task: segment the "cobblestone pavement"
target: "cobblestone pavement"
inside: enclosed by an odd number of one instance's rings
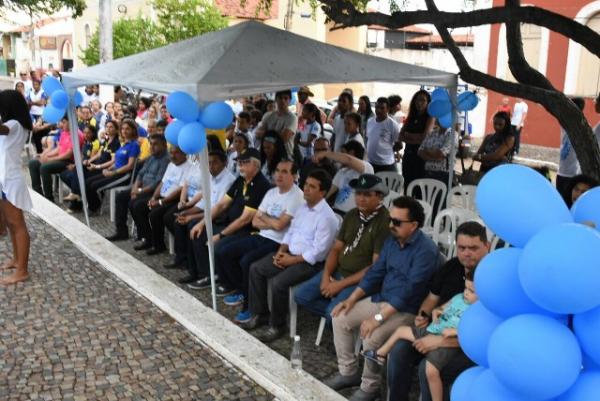
[[[326,328],[320,345],[316,347],[315,343],[319,321],[319,318],[299,307],[298,312],[297,334],[301,336],[303,359],[303,369],[317,379],[322,380],[337,372],[337,363],[333,341],[333,333],[331,328]],[[133,255],[139,260],[195,297],[208,306],[212,305],[210,288],[199,290],[192,290],[183,285],[177,283],[178,279],[187,275],[186,271],[181,269],[173,270],[164,268],[163,265],[171,261],[172,257],[167,252],[149,257],[144,251],[133,251],[134,244],[133,240],[115,242],[114,244],[123,250]],[[108,218],[108,209],[103,214],[91,216],[90,221],[92,229],[104,236],[112,234],[114,230],[114,226]],[[292,344],[291,339],[285,336],[267,345],[283,356],[289,358]],[[217,298],[219,313],[232,321],[240,307],[231,307],[224,304],[221,298]],[[418,384],[414,384],[411,396],[411,401],[416,401],[418,397]],[[340,393],[348,397],[354,392],[356,388],[342,390]],[[78,213],[73,215],[84,222],[83,213]],[[259,329],[250,333],[256,336],[263,330]]]
[[[271,395],[195,339],[178,323],[85,256],[60,234],[36,218],[28,216],[27,220],[32,237],[30,268],[31,279],[24,283],[0,289],[0,400],[63,400],[67,401],[90,400],[273,400]],[[5,260],[9,251],[9,241],[5,237],[0,239],[0,259]]]

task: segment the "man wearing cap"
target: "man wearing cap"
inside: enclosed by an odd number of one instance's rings
[[[344,217],[341,228],[326,260],[324,270],[299,286],[295,293],[295,299],[296,303],[303,306],[313,313],[326,318],[331,322],[331,312],[336,305],[347,298],[354,290],[369,268],[377,259],[384,242],[389,234],[389,214],[382,202],[389,191],[380,178],[372,174],[364,174],[350,182],[350,186],[355,190],[355,196],[356,207],[348,212]]]
[[[215,246],[215,254],[219,251],[220,247],[252,232],[252,220],[265,194],[270,188],[270,184],[260,171],[261,165],[259,151],[251,148],[247,150],[237,158],[240,176],[235,180],[225,195],[212,207],[211,211],[214,224],[214,234],[212,239]],[[191,288],[198,289],[210,286],[207,240],[204,218],[190,230],[190,243],[188,247],[187,263],[191,279],[196,277],[197,281],[189,280]],[[217,291],[219,296],[225,296],[232,292],[232,288],[219,287]],[[216,266],[217,273],[220,267]]]
[[[311,103],[310,97],[314,97],[313,93],[308,86],[304,86],[299,89],[297,93],[298,101],[296,105],[296,115],[298,119],[298,131],[302,131],[303,127],[304,127],[305,121],[302,117],[302,110],[304,105]],[[325,113],[319,107],[319,111],[321,115],[321,121],[325,122],[327,117]]]
[[[381,376],[380,366],[366,361],[362,374],[359,372],[358,359],[354,352],[354,332],[359,328],[364,350],[376,349],[384,343],[398,326],[412,323],[423,299],[427,296],[428,282],[439,267],[439,252],[435,243],[421,231],[424,221],[424,211],[419,202],[410,197],[399,197],[393,201],[390,211],[390,226],[391,235],[387,237],[376,261],[366,273],[350,296],[332,309],[334,340],[339,372],[324,383],[335,390],[361,385],[351,398],[350,401],[369,401],[378,398]]]

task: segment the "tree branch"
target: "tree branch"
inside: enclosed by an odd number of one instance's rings
[[[539,7],[529,6],[515,8],[505,7],[495,7],[465,12],[444,12],[437,10],[398,11],[390,15],[377,12],[361,12],[349,0],[321,0],[323,10],[330,20],[335,23],[334,29],[366,25],[381,25],[391,29],[396,29],[416,24],[430,24],[443,23],[446,28],[468,27],[504,23],[508,21],[533,24],[556,32],[578,43],[600,58],[600,34],[589,28],[567,17]]]
[[[556,118],[567,133],[585,173],[600,180],[600,149],[590,126],[580,109],[562,93],[552,88],[548,88],[533,86],[527,82],[523,83],[515,83],[509,82],[471,68],[468,62],[443,23],[439,22],[434,24],[448,49],[452,54],[460,69],[460,76],[467,82],[511,96],[524,98],[542,105],[548,112]],[[438,10],[434,0],[424,0],[428,8],[432,13]],[[523,57],[524,62],[528,65]]]
[[[531,67],[524,55],[520,23],[511,21],[506,24],[506,44],[509,58],[508,62],[509,68],[511,72],[518,82],[551,90],[556,90],[548,79],[537,70]],[[516,8],[520,7],[521,0],[505,0],[506,7]]]

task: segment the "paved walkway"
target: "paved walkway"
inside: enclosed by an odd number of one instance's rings
[[[0,400],[187,400],[272,400],[272,396],[195,339],[179,324],[85,256],[61,235],[38,219],[28,215],[27,219],[32,238],[30,267],[31,279],[24,283],[0,289]],[[9,253],[9,242],[4,236],[0,241],[0,257],[3,261]]]

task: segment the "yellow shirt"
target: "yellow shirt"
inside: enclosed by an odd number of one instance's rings
[[[138,141],[140,145],[140,157],[139,155],[140,160],[144,160],[150,157],[151,155],[151,148],[149,140],[143,137],[138,139]]]

